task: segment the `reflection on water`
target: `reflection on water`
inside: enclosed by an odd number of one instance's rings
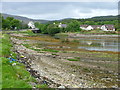
[[[72,41],[76,40],[79,41],[79,45],[76,45],[76,48],[80,49],[80,48],[88,50],[105,51],[113,51],[118,52],[119,51],[118,46],[119,45],[120,45],[119,41],[118,43],[118,38],[116,37],[117,38],[113,37],[81,37],[79,38],[67,38],[71,41]],[[58,37],[61,39],[65,39],[65,37]]]
[[[99,39],[95,38],[95,39],[88,38],[86,39],[80,39],[80,43],[84,46],[80,46],[77,48],[83,48],[84,49],[91,50],[104,51],[113,51],[118,52],[119,51],[118,46],[120,43],[119,43],[117,38],[103,38]]]
[[[44,46],[48,48],[52,48],[67,49],[72,49],[76,50],[81,49],[91,50],[102,51],[110,51],[119,52],[118,46],[120,45],[119,41],[118,43],[118,38],[116,37],[100,37],[102,36],[98,37],[97,36],[95,37],[88,37],[88,36],[86,37],[72,38],[60,36],[58,37],[53,37],[45,35],[40,35],[40,37],[36,39],[39,39],[40,41],[36,43],[39,43],[44,44]]]

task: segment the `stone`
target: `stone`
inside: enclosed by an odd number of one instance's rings
[[[12,66],[15,66],[16,64],[17,63],[13,63]]]
[[[65,88],[65,86],[60,86],[57,88]]]

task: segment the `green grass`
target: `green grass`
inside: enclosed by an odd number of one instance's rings
[[[22,64],[15,61],[14,62],[10,63],[8,59],[3,57],[0,58],[0,59],[2,62],[2,88],[32,88],[32,86],[27,83],[34,80],[33,76],[32,78],[30,74],[30,73],[26,71],[25,66]],[[14,63],[18,64],[16,66],[12,66],[13,63]]]
[[[16,61],[14,61],[10,63],[8,57],[13,57],[11,58],[17,59],[16,55],[17,57],[16,53],[15,53],[11,51],[12,47],[12,45],[10,41],[9,35],[5,34],[3,36],[2,35],[0,39],[1,41],[1,46],[2,46],[0,50],[1,55],[0,60],[0,88],[32,88],[32,85],[29,84],[29,82],[33,82],[35,83],[37,82],[35,78],[31,76],[29,72],[26,69],[25,65]],[[40,86],[39,87],[39,88],[43,88],[46,86],[42,85]],[[15,63],[17,64],[13,66],[12,64]],[[2,74],[2,78],[1,76]]]
[[[21,44],[27,48],[30,48],[32,46],[29,44]]]
[[[35,86],[37,87],[35,88],[47,88],[49,87],[45,84],[40,84]]]
[[[87,30],[83,30],[79,32],[75,32],[75,33],[82,34],[94,34],[98,35],[96,34],[109,35],[117,35],[119,34],[114,31],[108,31],[96,30],[91,30],[85,31]]]
[[[73,61],[80,61],[77,59],[68,59],[66,60]]]
[[[80,61],[80,57],[73,57],[75,58],[68,59],[66,60],[73,61]]]
[[[42,49],[42,51],[54,52],[56,52],[56,53],[60,51],[56,50],[50,49]]]
[[[80,60],[80,57],[75,57],[75,58]]]
[[[1,36],[3,37],[1,38],[0,39],[0,43],[1,41],[0,48],[0,57],[9,57],[10,53],[11,53],[11,49],[12,45],[10,42],[9,36],[5,34]]]
[[[52,55],[57,55],[59,54],[52,53]]]

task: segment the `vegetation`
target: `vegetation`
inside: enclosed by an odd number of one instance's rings
[[[73,61],[80,61],[77,59],[68,59],[66,60]]]
[[[120,24],[119,25],[118,21],[117,17],[107,16],[109,17],[105,16],[107,17],[97,17],[85,19],[65,19],[58,21],[51,21],[46,24],[41,24],[37,22],[36,21],[35,26],[39,28],[41,32],[41,33],[46,34],[48,34],[53,35],[60,32],[60,33],[71,32],[80,32],[80,34],[83,30],[80,29],[80,25],[85,25],[83,24],[92,25],[100,25],[109,24],[113,24],[118,32],[119,30],[120,32],[120,26],[119,28]],[[66,28],[62,27],[60,28],[58,27],[59,23],[66,24],[67,26]],[[103,31],[99,30],[93,30],[100,33],[102,32],[103,34]],[[114,32],[109,32],[112,33],[116,33]],[[108,34],[107,31],[106,34]],[[86,33],[85,31],[84,33]],[[104,32],[105,34],[105,31]]]
[[[100,25],[109,24],[113,24],[118,32],[119,30],[120,32],[120,22],[119,24],[117,16],[103,16],[99,17],[95,17],[86,19],[66,19],[53,21],[47,22],[49,23],[42,24],[38,22],[35,22],[35,25],[38,29],[39,27],[40,32],[43,34],[55,35],[57,33],[74,32],[82,32],[81,28],[80,30],[80,25],[86,24],[89,25]],[[0,17],[1,15],[0,19],[2,20],[2,26],[1,25],[0,27],[2,27],[2,29],[5,30],[12,30],[16,29],[16,30],[20,29],[24,29],[28,28],[27,24],[26,24],[23,22],[13,18],[14,17],[6,17],[8,18],[4,19],[1,14]],[[66,27],[58,27],[59,23],[65,24],[68,26]],[[96,31],[98,31],[97,29]]]
[[[29,84],[29,82],[35,82],[33,83],[37,82],[35,78],[31,76],[29,72],[27,71],[25,66],[23,66],[25,65],[16,61],[9,62],[11,61],[8,59],[9,57],[14,59],[18,59],[16,58],[16,54],[15,53],[11,51],[12,47],[12,43],[11,45],[9,35],[3,34],[0,39],[2,40],[0,40],[2,44],[0,50],[1,55],[0,60],[1,64],[0,62],[0,77],[2,73],[2,80],[0,80],[1,81],[3,82],[0,82],[0,89],[1,87],[4,88],[32,88],[32,85]],[[43,85],[45,84],[41,85],[36,85],[37,88],[47,88],[47,85]],[[12,65],[15,63],[17,65]]]
[[[2,27],[1,25],[3,31],[4,30],[13,30],[24,29],[28,28],[27,24],[26,24],[19,20],[15,19],[12,17],[7,17],[6,19],[4,18],[0,15],[0,16],[2,19],[1,18],[2,22]]]

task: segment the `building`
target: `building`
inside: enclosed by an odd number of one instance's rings
[[[92,30],[101,29],[102,25],[92,25],[90,26],[94,29]]]
[[[35,29],[35,26],[33,22],[31,20],[28,24],[28,27],[32,29]]]
[[[102,25],[101,28],[103,31],[115,31],[115,29],[114,25]]]
[[[92,30],[87,28],[89,25],[80,25],[80,28],[84,30]]]
[[[114,25],[80,25],[80,28],[84,30],[94,30],[99,29],[105,31],[115,31],[115,29]]]
[[[64,24],[61,23],[57,26],[61,28],[66,28],[67,26],[68,25]]]

